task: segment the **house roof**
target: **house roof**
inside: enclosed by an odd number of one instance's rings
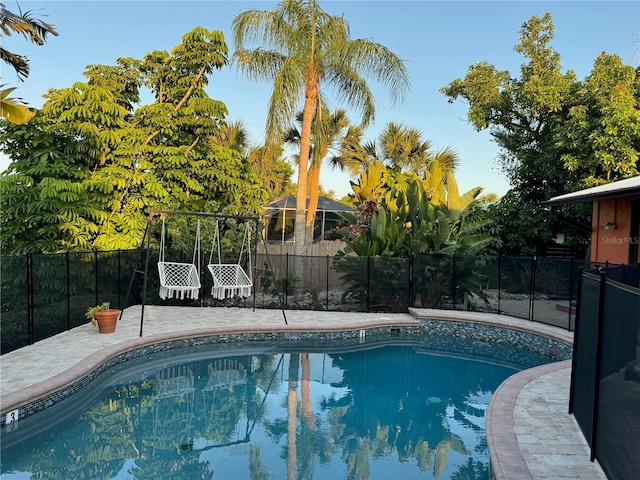
[[[356,211],[351,207],[343,204],[324,196],[318,196],[318,204],[317,211],[334,212],[351,212]],[[265,207],[267,211],[272,210],[295,210],[296,206],[296,198],[293,194],[288,196],[280,197],[270,201],[266,207]],[[307,198],[307,207],[310,200]]]
[[[564,205],[608,198],[616,198],[635,195],[640,195],[640,176],[630,178],[610,183],[554,197],[542,203],[548,206]]]

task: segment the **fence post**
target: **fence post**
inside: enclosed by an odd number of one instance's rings
[[[71,314],[71,303],[70,280],[70,254],[68,250],[66,253],[66,286],[67,308],[67,330],[71,330],[71,320],[70,322]]]
[[[535,288],[535,278],[536,260],[536,256],[533,256],[531,262],[531,269],[530,292],[529,316],[529,322],[533,321],[534,306]]]
[[[456,308],[456,254],[454,251],[452,261],[452,285],[451,285],[453,305],[453,310],[457,309]]]
[[[366,305],[366,311],[369,312],[370,310],[370,256],[367,255],[366,259],[367,263],[366,265],[367,283]]]
[[[95,286],[95,303],[97,306],[99,302],[98,287],[98,253],[97,249],[94,249],[94,265],[95,283],[94,288]]]
[[[573,283],[574,279],[573,272],[574,264],[574,260],[572,257],[570,260],[570,268],[569,291],[569,304],[568,323],[567,330],[571,332],[571,320],[572,302],[573,296],[572,298]]]
[[[409,258],[409,306],[414,307],[414,280],[413,276],[414,272],[414,257],[413,253],[410,253]]]
[[[601,368],[602,346],[603,321],[604,317],[605,287],[606,289],[606,273],[601,271],[600,276],[599,295],[598,318],[598,323],[596,345],[595,372],[595,378],[593,400],[592,427],[591,434],[591,448],[590,459],[593,463],[596,457],[597,436],[598,422],[599,398]]]
[[[285,309],[289,308],[288,307],[288,293],[289,271],[289,254],[287,251],[286,256],[286,271],[284,287],[284,301]],[[297,262],[297,258],[296,257],[295,262]]]
[[[31,345],[34,343],[34,311],[33,288],[33,267],[32,263],[33,261],[31,253],[27,253],[27,270],[26,274],[27,276],[27,326],[28,344]]]
[[[118,251],[117,262],[118,277],[117,286],[117,291],[118,291],[117,295],[118,309],[123,309],[123,307],[121,301],[121,252],[123,252],[119,249]]]
[[[326,293],[327,291],[326,298],[326,310],[329,311],[329,277],[330,261],[330,257],[328,254],[326,257]]]
[[[497,302],[498,300],[498,314],[502,313],[501,312],[501,307],[500,303],[501,295],[501,256],[502,255],[498,254],[498,277],[497,281],[498,297]]]
[[[579,269],[579,273],[577,291],[576,314],[575,320],[574,335],[572,358],[572,365],[570,375],[570,386],[569,403],[568,414],[573,414],[573,406],[575,382],[576,358],[579,338],[578,334],[579,324],[580,303],[582,292],[583,269],[582,265]]]

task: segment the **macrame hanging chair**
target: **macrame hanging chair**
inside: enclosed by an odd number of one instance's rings
[[[223,264],[221,257],[219,222],[216,222],[216,229],[210,256],[208,267],[213,279],[212,296],[216,299],[222,299],[237,297],[245,298],[250,296],[252,292],[253,283],[251,278],[243,269],[240,263],[244,252],[245,243],[250,244],[250,234],[249,225],[247,222],[240,254],[237,264]],[[212,263],[213,249],[217,244],[218,260],[217,264]],[[251,256],[249,252],[248,259],[249,272],[251,272]]]
[[[163,299],[172,298],[183,298],[198,299],[199,293],[201,286],[199,273],[195,263],[200,254],[200,223],[197,224],[195,244],[192,263],[165,262],[165,222],[163,217],[160,249],[158,267],[160,282],[159,296]]]

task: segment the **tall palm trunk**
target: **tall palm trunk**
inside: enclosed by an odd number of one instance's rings
[[[308,170],[311,136],[311,131],[312,121],[315,116],[318,92],[318,84],[316,76],[312,73],[312,79],[308,83],[305,95],[305,99],[301,132],[296,201],[296,212],[294,230],[295,243],[294,250],[296,256],[301,256],[305,254],[306,238],[305,232],[307,192]]]
[[[312,164],[309,170],[309,203],[306,214],[306,234],[310,244],[313,241],[314,235],[315,220],[319,197],[319,181],[321,162],[317,162]]]

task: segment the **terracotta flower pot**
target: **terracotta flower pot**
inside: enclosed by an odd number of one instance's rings
[[[99,333],[113,333],[116,327],[116,323],[120,314],[120,309],[111,309],[107,311],[101,311],[95,312],[94,317],[98,324]]]

